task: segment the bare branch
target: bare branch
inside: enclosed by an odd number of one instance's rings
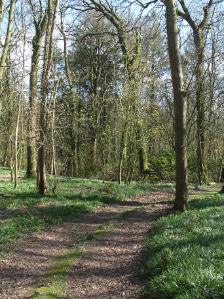
[[[179,0],[180,5],[183,10],[183,12],[182,12],[179,10],[177,10],[177,15],[181,17],[185,20],[186,20],[193,30],[195,30],[197,26],[195,22],[192,18],[188,9],[186,6],[185,1],[183,0]]]
[[[153,0],[148,2],[144,4],[143,5],[142,1],[138,0],[133,1],[136,2],[138,4],[144,9],[148,8],[151,4],[154,4],[159,1],[157,0]]]

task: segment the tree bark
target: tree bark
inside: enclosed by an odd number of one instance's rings
[[[35,30],[36,31],[32,41],[32,49],[31,70],[30,75],[29,98],[29,109],[28,114],[27,135],[27,163],[26,176],[29,178],[36,176],[36,103],[38,95],[38,69],[40,58],[41,44],[44,33],[46,26],[47,16],[45,13],[38,23],[34,17]]]
[[[186,94],[183,87],[183,76],[181,64],[180,53],[178,43],[178,31],[176,21],[177,23],[176,6],[174,0],[165,0],[166,10],[167,33],[168,43],[168,48],[171,71],[173,90],[174,95],[175,115],[175,141],[176,163],[176,186],[175,209],[178,210],[183,211],[187,208],[188,194],[187,167],[186,148],[186,129],[187,103]]]
[[[15,134],[14,147],[14,186],[15,190],[17,188],[18,178],[18,144],[19,132],[20,116],[20,107],[21,103],[20,102],[22,100],[19,100],[19,105],[18,109],[17,118]]]
[[[2,80],[5,68],[6,62],[6,61],[10,47],[11,40],[12,38],[14,21],[15,5],[16,0],[11,0],[10,2],[9,15],[7,29],[4,45],[2,53],[0,60],[0,83]],[[2,8],[3,10],[3,5]],[[1,18],[1,14],[0,16]]]
[[[4,12],[5,0],[0,0],[0,28],[1,30],[1,25],[3,17]]]
[[[197,158],[198,176],[198,180],[199,184],[206,183],[207,179],[206,180],[205,159],[205,79],[204,74],[205,76],[204,61],[204,46],[203,35],[200,29],[194,29],[194,38],[196,54],[197,58],[196,75],[196,96],[197,118]]]
[[[51,74],[52,68],[53,44],[53,34],[55,25],[56,11],[58,0],[48,0],[48,17],[45,38],[44,57],[44,61],[42,74],[41,87],[41,93],[40,116],[39,124],[40,134],[39,138],[38,159],[38,173],[37,182],[39,193],[43,196],[47,191],[47,184],[45,164],[45,147],[46,143],[47,123],[47,111],[46,111],[48,96],[48,92],[49,82]]]

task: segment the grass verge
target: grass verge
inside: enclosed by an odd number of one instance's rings
[[[189,210],[182,214],[173,214],[158,220],[155,226],[152,237],[148,240],[147,247],[147,273],[149,281],[143,296],[145,298],[176,299],[211,299],[224,298],[224,205],[224,195],[214,194],[203,196],[204,195],[197,196],[190,201]]]

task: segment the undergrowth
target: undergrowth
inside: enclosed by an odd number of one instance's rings
[[[145,298],[176,299],[211,299],[224,298],[224,205],[224,195],[215,194],[206,196],[201,195],[193,198],[190,202],[189,210],[181,214],[174,214],[161,218],[157,223],[153,231],[153,236],[148,240],[147,247],[148,256],[147,261],[147,273],[149,280],[145,293]]]

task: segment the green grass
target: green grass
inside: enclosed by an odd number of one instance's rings
[[[83,235],[80,239],[79,244],[80,242],[83,243],[88,242],[94,240],[97,236],[101,236],[111,231],[114,226],[115,222],[115,220],[113,221],[109,221],[109,222],[99,226],[95,231],[91,232],[89,232]]]
[[[108,192],[101,192],[101,182],[84,180],[69,179],[61,178],[59,181],[59,187],[56,195],[50,193],[46,196],[41,196],[37,193],[34,180],[20,180],[17,190],[14,190],[12,184],[8,181],[0,180],[0,251],[1,253],[6,250],[14,240],[23,236],[24,234],[39,230],[48,226],[59,224],[68,219],[81,216],[79,215],[86,213],[95,208],[106,204],[110,204],[119,200],[120,200],[120,197]]]
[[[62,223],[62,222],[71,218],[79,217],[81,214],[86,213],[97,207],[118,202],[128,197],[140,194],[146,194],[151,192],[151,190],[164,188],[173,189],[173,184],[160,184],[154,185],[147,183],[133,183],[129,186],[125,185],[120,185],[115,182],[105,182],[97,180],[78,179],[62,177],[58,179],[58,189],[55,195],[51,191],[53,184],[53,179],[49,178],[49,193],[45,196],[41,196],[37,193],[35,180],[29,179],[20,179],[16,190],[13,189],[13,184],[9,181],[10,173],[9,169],[5,168],[0,168],[0,254],[3,254],[15,240],[23,236],[24,234],[40,230],[46,227]],[[21,171],[20,176],[25,175]]]
[[[145,293],[145,298],[176,299],[201,299],[224,298],[224,199],[224,195],[214,194],[213,195],[197,196],[191,200],[189,210],[182,214],[173,214],[158,220],[153,232],[153,236],[148,240],[147,247],[147,273],[149,280]]]

